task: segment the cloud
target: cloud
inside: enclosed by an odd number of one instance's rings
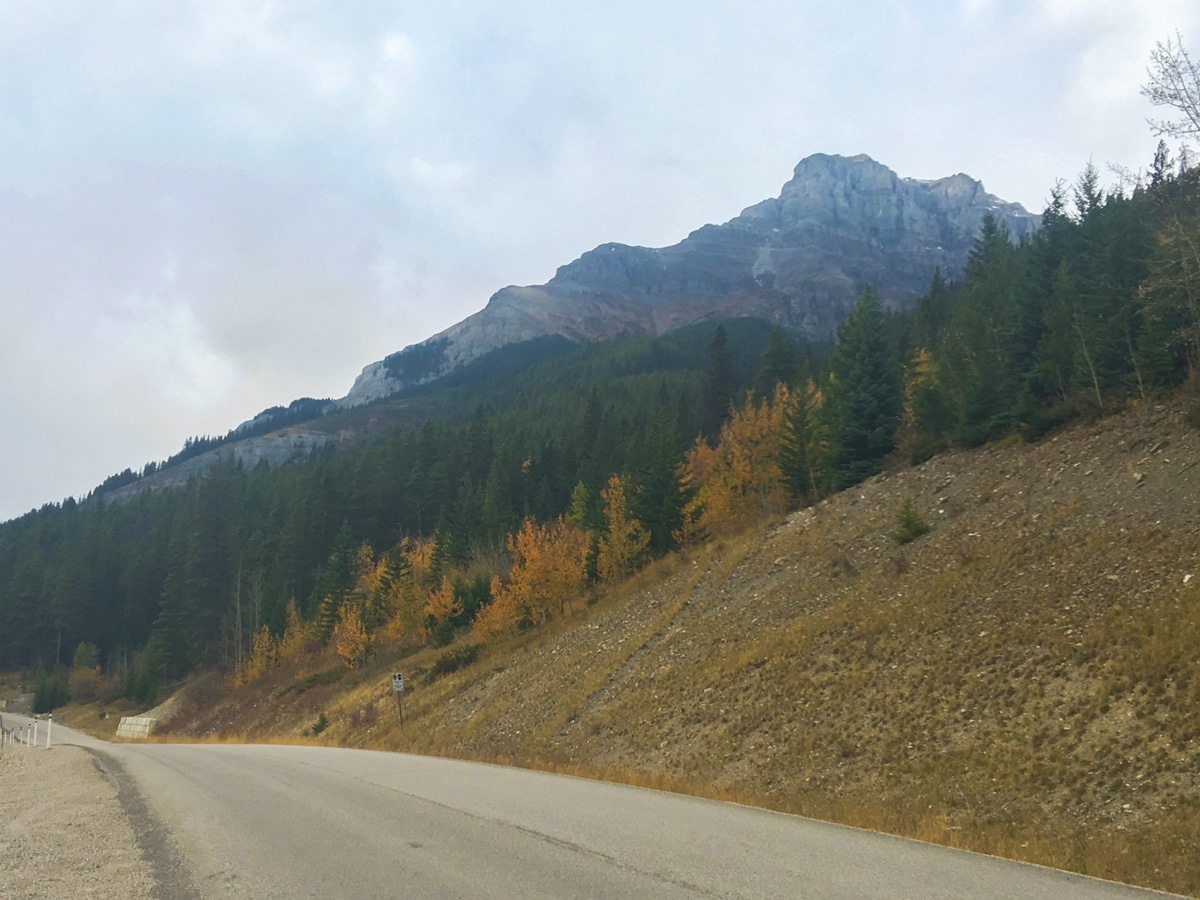
[[[0,6],[0,414],[28,441],[0,447],[0,518],[89,487],[114,471],[173,453],[188,434],[221,433],[265,407],[304,395],[341,395],[362,366],[479,310],[503,284],[545,282],[557,267],[605,240],[661,246],[777,192],[800,158],[814,152],[870,153],[904,175],[928,178],[966,170],[1003,197],[1038,206],[1058,176],[1069,177],[1089,160],[1143,165],[1154,148],[1138,93],[1150,47],[1178,27],[1195,47],[1200,15],[1190,2],[969,1],[954,5],[880,0],[828,6],[783,2],[541,2],[408,4],[203,0],[166,4],[142,0],[85,6],[48,1]]]
[[[160,297],[130,296],[120,304],[119,314],[106,316],[98,323],[92,336],[98,342],[120,348],[119,361],[127,379],[152,383],[163,397],[194,410],[202,409],[220,399],[229,389],[233,380],[233,370],[230,362],[213,351],[193,310],[182,301],[172,301]]]

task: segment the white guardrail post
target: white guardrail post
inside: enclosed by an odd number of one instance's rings
[[[46,749],[50,749],[53,720],[52,712],[48,718],[46,736]]]

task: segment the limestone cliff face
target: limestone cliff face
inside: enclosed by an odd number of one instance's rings
[[[817,154],[801,161],[778,197],[758,203],[723,225],[705,225],[674,246],[655,249],[605,243],[560,269],[546,286],[504,288],[495,294],[484,309],[438,335],[366,367],[341,405],[352,406],[378,399],[410,385],[427,382],[498,347],[554,333],[581,343],[629,334],[660,333],[708,319],[744,316],[764,318],[816,339],[831,336],[865,286],[873,287],[891,308],[905,308],[927,289],[936,268],[948,277],[960,273],[985,214],[1004,222],[1015,240],[1038,228],[1039,218],[986,192],[980,182],[962,174],[932,181],[905,179],[866,156],[845,157]]]
[[[285,429],[268,435],[247,438],[229,443],[185,460],[102,495],[105,503],[122,503],[145,491],[185,485],[191,478],[207,474],[215,465],[234,463],[245,469],[253,469],[262,464],[275,466],[311,455],[314,451],[337,441],[336,436],[301,427]]]

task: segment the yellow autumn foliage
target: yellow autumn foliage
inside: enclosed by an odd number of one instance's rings
[[[337,653],[347,667],[354,668],[362,664],[367,658],[374,642],[364,626],[356,602],[346,600],[339,609],[337,622],[332,633],[332,637]]]
[[[254,638],[251,655],[237,666],[231,679],[234,685],[240,686],[248,684],[260,678],[273,668],[278,663],[278,643],[271,634],[268,626],[263,625]]]
[[[522,620],[536,626],[546,621],[557,608],[560,612],[581,593],[588,550],[588,535],[560,518],[549,524],[537,524],[527,518],[518,533],[508,538],[507,545],[513,560],[507,585],[494,576],[491,586],[492,602],[480,609],[475,618],[476,629],[485,636],[510,629]]]
[[[299,656],[308,642],[312,639],[311,630],[301,617],[294,598],[288,600],[286,612],[285,630],[276,650],[276,657],[280,660],[292,660]]]
[[[794,401],[786,384],[778,383],[771,399],[756,404],[749,394],[745,406],[734,411],[722,428],[717,446],[711,449],[701,438],[689,451],[680,476],[681,489],[691,495],[683,510],[684,528],[679,536],[685,541],[696,534],[717,532],[785,509],[788,495],[785,480],[779,466],[780,451],[789,405]]]
[[[459,615],[462,611],[461,603],[455,596],[453,586],[448,577],[443,576],[442,582],[439,588],[427,594],[424,609],[427,620],[431,618],[437,622]]]
[[[640,521],[629,513],[627,497],[628,478],[614,474],[600,494],[604,502],[605,530],[600,539],[597,558],[597,573],[602,581],[611,582],[621,580],[633,572],[643,560],[650,536]]]

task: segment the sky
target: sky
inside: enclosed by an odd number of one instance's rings
[[[905,177],[937,178],[965,171],[993,193],[1041,212],[1057,179],[1073,180],[1090,160],[1112,181],[1110,166],[1145,168],[1158,141],[1145,120],[1158,114],[1139,93],[1154,44],[1179,32],[1194,56],[1200,52],[1200,5],[1193,0],[845,0],[836,4],[786,0],[589,0],[390,2],[121,0],[109,3],[0,0],[0,521],[90,490],[111,474],[174,454],[189,435],[222,434],[259,411],[303,396],[342,397],[364,366],[467,317],[506,284],[544,284],[559,267],[604,241],[663,247],[779,192],[799,160],[813,153],[868,154]]]

